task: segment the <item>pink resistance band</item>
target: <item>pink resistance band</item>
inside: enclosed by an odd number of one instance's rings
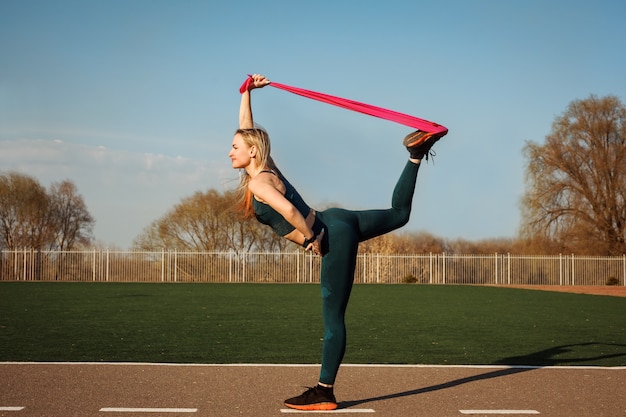
[[[340,107],[369,115],[391,121],[430,133],[435,133],[443,136],[448,133],[448,129],[442,125],[402,113],[363,103],[322,93],[290,86],[274,82],[271,82],[269,85],[292,93]],[[249,76],[240,88],[240,93],[246,92],[253,81],[252,77]]]

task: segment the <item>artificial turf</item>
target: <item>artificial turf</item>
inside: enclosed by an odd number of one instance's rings
[[[319,363],[323,335],[319,286],[314,284],[132,284],[106,283],[29,283],[1,282],[0,287],[0,361],[74,361],[212,363]],[[347,313],[348,345],[344,363],[444,364],[571,365],[626,366],[626,298],[560,293],[506,288],[442,285],[361,285],[355,285]]]

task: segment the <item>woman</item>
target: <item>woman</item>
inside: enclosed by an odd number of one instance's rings
[[[324,335],[320,376],[318,385],[297,396],[284,401],[287,407],[302,410],[333,410],[338,406],[332,389],[346,348],[345,313],[353,283],[359,242],[387,233],[408,223],[418,170],[422,159],[427,158],[433,144],[443,136],[420,131],[414,132],[405,137],[403,143],[408,149],[410,157],[395,187],[392,198],[392,208],[383,210],[352,211],[338,208],[333,208],[318,212],[310,208],[278,169],[270,155],[270,140],[266,131],[254,128],[251,104],[251,90],[269,85],[270,81],[262,75],[255,74],[247,90],[242,93],[239,117],[239,128],[235,133],[229,155],[233,167],[244,171],[240,183],[241,209],[245,217],[255,216],[260,222],[269,226],[278,234],[314,253],[322,256],[320,276],[323,310]]]

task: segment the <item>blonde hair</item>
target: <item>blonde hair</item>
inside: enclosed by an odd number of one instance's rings
[[[274,171],[279,175],[281,174],[270,155],[271,147],[270,139],[268,133],[263,129],[255,128],[249,129],[237,129],[235,135],[239,134],[242,138],[245,144],[250,147],[254,146],[257,150],[256,158],[257,166],[263,169],[269,169]],[[253,199],[252,193],[248,190],[248,185],[251,179],[248,173],[242,169],[240,172],[240,182],[237,191],[237,203],[236,208],[242,213],[244,218],[250,218],[254,216]]]

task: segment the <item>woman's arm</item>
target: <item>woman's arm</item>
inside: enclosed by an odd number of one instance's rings
[[[252,75],[253,82],[249,85],[248,89],[241,94],[241,99],[239,115],[239,129],[250,129],[254,128],[254,124],[251,103],[251,90],[257,88],[261,88],[269,84],[270,82],[265,76],[258,74]]]
[[[314,232],[306,223],[306,219],[296,208],[271,182],[272,178],[270,173],[261,173],[251,180],[248,187],[255,197],[260,201],[271,206],[275,210],[288,222],[298,230],[304,238],[309,238],[313,236]]]

